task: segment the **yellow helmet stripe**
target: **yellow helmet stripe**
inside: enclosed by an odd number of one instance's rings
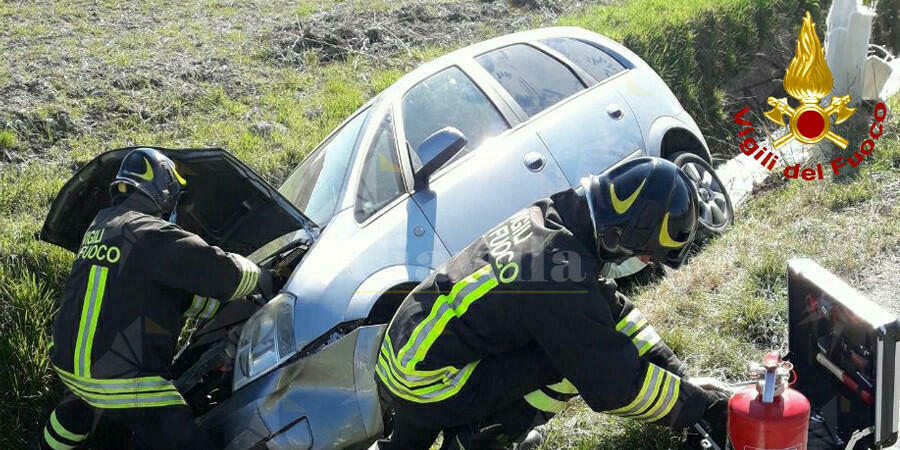
[[[178,181],[181,186],[185,186],[187,183],[186,181],[180,174],[177,170],[177,168],[173,167],[173,172],[177,181]]]
[[[139,177],[144,179],[148,181],[152,181],[154,176],[150,162],[146,158],[144,159],[146,166],[145,172],[136,174]]]
[[[624,200],[620,200],[616,194],[614,185],[610,183],[610,191],[612,203],[615,211],[619,214],[623,214],[630,208],[645,184],[646,179],[642,181],[642,182],[632,194]]]
[[[659,241],[662,246],[666,247],[675,248],[680,247],[686,244],[688,242],[678,242],[671,238],[668,231],[668,227],[669,213],[667,212],[664,217],[661,225],[659,237]]]

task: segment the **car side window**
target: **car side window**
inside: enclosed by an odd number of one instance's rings
[[[467,140],[467,145],[456,157],[478,147],[487,139],[497,135],[509,128],[508,123],[483,92],[457,67],[449,67],[416,84],[402,98],[403,121],[406,141],[412,149],[417,151],[422,142],[434,132],[449,126],[459,129]],[[414,167],[419,165],[418,158],[413,157]]]
[[[396,198],[404,192],[404,187],[401,168],[396,145],[392,116],[389,112],[381,123],[376,131],[371,145],[367,152],[362,169],[362,173],[357,191],[357,197],[355,215],[357,221],[362,222]]]
[[[601,49],[583,41],[571,38],[552,38],[539,41],[562,54],[576,65],[580,67],[594,77],[597,81],[601,81],[626,69],[626,67],[613,57]]]
[[[529,116],[536,114],[577,92],[585,88],[569,68],[545,53],[533,47],[523,44],[515,44],[488,52],[477,57],[476,61],[502,85]]]

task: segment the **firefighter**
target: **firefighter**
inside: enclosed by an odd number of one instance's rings
[[[67,449],[79,446],[92,430],[100,415],[130,429],[137,448],[208,448],[213,447],[194,422],[191,411],[171,381],[169,371],[179,333],[186,317],[212,318],[222,301],[239,298],[258,291],[271,291],[271,275],[240,255],[227,253],[170,222],[186,180],[178,174],[174,162],[156,150],[143,148],[128,153],[109,189],[113,204],[98,213],[86,232],[67,281],[53,326],[53,343],[49,356],[53,367],[69,392],[51,414],[42,432],[41,448]]]
[[[619,263],[632,256],[676,268],[683,264],[697,228],[696,191],[684,172],[664,159],[644,157],[625,162],[597,176],[585,177],[580,190],[569,189],[519,211],[469,245],[411,291],[399,308],[385,334],[376,369],[376,379],[383,401],[395,410],[391,438],[376,442],[374,449],[427,449],[443,431],[443,449],[503,448],[563,408],[567,400],[579,394],[594,411],[680,428],[694,425],[705,417],[724,427],[724,395],[715,390],[718,384],[708,379],[700,383],[686,382],[686,369],[644,317],[619,291],[613,281],[599,278],[600,267],[607,262]]]

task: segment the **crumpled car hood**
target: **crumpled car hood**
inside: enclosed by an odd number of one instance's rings
[[[247,255],[268,242],[293,231],[317,226],[258,174],[224,149],[218,148],[190,149],[170,149],[151,147],[159,150],[174,161],[180,174],[188,181],[177,208],[177,224],[196,233],[209,243],[227,251]],[[65,184],[53,202],[40,234],[40,239],[58,245],[71,251],[76,251],[87,228],[98,211],[111,205],[108,189],[125,155],[138,147],[128,147],[103,153],[86,164]]]

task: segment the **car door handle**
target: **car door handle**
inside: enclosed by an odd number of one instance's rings
[[[609,116],[615,120],[619,120],[624,117],[624,113],[622,109],[619,105],[615,104],[611,104],[606,107],[606,112]]]
[[[532,151],[525,154],[524,160],[524,164],[527,169],[533,172],[538,172],[542,170],[545,166],[545,159],[544,155],[539,152]]]

